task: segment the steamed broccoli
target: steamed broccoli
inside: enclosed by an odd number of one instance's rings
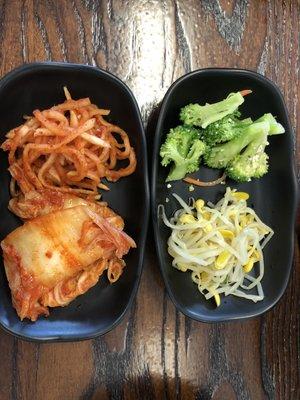
[[[210,124],[219,120],[236,111],[240,105],[244,102],[244,98],[240,92],[235,93],[230,93],[227,98],[219,102],[202,106],[198,104],[190,104],[182,108],[180,114],[180,118],[183,123],[187,125],[192,125],[200,127],[204,129]]]
[[[199,169],[200,156],[205,152],[205,145],[199,138],[199,130],[195,128],[182,125],[170,130],[166,138],[165,143],[161,146],[160,153],[162,159],[161,164],[166,167],[170,163],[174,163],[168,176],[166,181],[170,181],[182,179],[187,173],[191,173]]]
[[[264,122],[258,122],[257,124],[264,124],[265,126],[256,127],[258,130],[256,139],[250,142],[243,153],[238,155],[231,161],[229,165],[226,169],[227,175],[234,180],[242,182],[249,181],[253,178],[260,178],[268,172],[268,156],[265,152],[265,148],[268,143],[267,138],[269,130],[268,124]]]
[[[265,114],[256,121],[257,122],[266,121],[269,123],[270,127],[268,135],[275,135],[284,133],[285,131],[284,127],[281,124],[277,122],[275,118],[271,113],[266,113],[268,114]]]
[[[251,118],[249,118],[242,120],[239,119],[240,115],[240,111],[235,111],[235,112],[226,116],[220,120],[212,123],[205,129],[201,131],[201,138],[207,145],[212,146],[217,145],[215,144],[226,142],[238,136],[242,133],[246,126],[248,126],[253,122]]]
[[[207,165],[213,168],[225,168],[228,176],[237,181],[249,181],[253,178],[258,178],[264,175],[268,170],[268,157],[265,152],[265,148],[268,143],[267,139],[268,135],[284,133],[284,129],[275,119],[271,114],[266,114],[248,126],[245,126],[240,135],[225,143],[207,149],[204,158]]]
[[[237,181],[249,181],[253,178],[261,177],[268,172],[268,156],[265,151],[268,141],[268,136],[281,134],[285,131],[282,125],[278,123],[272,114],[265,114],[260,118],[253,122],[251,118],[241,120],[238,108],[244,101],[244,96],[250,94],[251,90],[247,89],[236,93],[229,94],[226,99],[216,103],[203,105],[197,104],[189,104],[181,109],[180,116],[183,125],[173,129],[168,134],[165,142],[161,147],[160,153],[163,166],[173,163],[171,170],[166,181],[182,179],[187,173],[195,172],[199,167],[199,162],[202,154],[206,165],[212,168],[224,168],[228,176]]]
[[[214,168],[225,168],[233,159],[237,155],[253,140],[255,139],[258,134],[260,134],[262,129],[270,125],[266,122],[261,122],[259,123],[254,123],[247,127],[241,135],[223,144],[218,145],[207,149],[204,158],[205,162],[209,167]]]

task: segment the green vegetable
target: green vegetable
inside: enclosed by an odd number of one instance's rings
[[[182,108],[180,112],[180,119],[184,124],[170,130],[165,142],[161,147],[160,154],[162,158],[162,165],[166,166],[172,163],[171,170],[166,181],[181,179],[188,173],[198,170],[201,155],[203,155],[206,165],[212,168],[224,168],[228,176],[237,181],[249,181],[253,178],[259,178],[268,172],[268,156],[265,151],[268,141],[268,136],[281,134],[285,131],[282,125],[276,121],[275,117],[270,113],[265,114],[254,122],[249,118],[241,120],[238,108],[244,101],[244,96],[250,94],[252,90],[246,89],[236,93],[230,93],[227,98],[217,103],[204,105],[190,104]]]
[[[244,101],[244,99],[241,93],[237,92],[238,93],[230,93],[227,98],[219,102],[212,104],[207,104],[203,106],[196,104],[190,104],[182,108],[180,114],[180,118],[183,123],[187,125],[193,125],[205,129],[208,125],[220,120],[230,114],[234,113],[238,108]]]
[[[199,138],[199,130],[193,127],[181,125],[173,129],[171,129],[166,138],[165,143],[161,146],[160,153],[162,160],[161,162],[164,167],[172,163],[171,170],[166,180],[169,181],[178,180],[184,178],[187,173],[191,173],[199,169],[200,156],[205,152],[205,145]]]
[[[239,119],[240,115],[240,111],[235,111],[235,112],[226,116],[220,120],[212,123],[205,129],[201,133],[201,137],[206,144],[210,146],[229,141],[238,136],[242,133],[246,126],[248,126],[253,122],[251,118],[249,118],[242,120]]]
[[[284,127],[279,123],[277,122],[275,118],[271,113],[266,113],[268,114],[264,114],[261,118],[259,118],[256,122],[266,121],[269,122],[270,128],[268,135],[272,135],[283,134],[285,131]]]
[[[265,122],[258,122],[256,126],[257,132],[257,137],[253,140],[248,145],[243,153],[236,156],[230,163],[226,170],[228,176],[233,179],[240,182],[250,181],[253,178],[260,178],[268,172],[268,156],[265,152],[265,148],[268,143],[267,139],[269,130],[269,125]],[[257,127],[259,123],[261,126]]]
[[[275,119],[271,114],[266,114],[251,124],[244,127],[240,135],[225,143],[213,147],[207,148],[204,157],[205,162],[209,167],[216,168],[226,168],[226,172],[229,177],[237,181],[249,181],[253,178],[259,178],[268,172],[268,157],[265,152],[265,148],[268,143],[267,139],[269,135],[284,133],[284,129]]]

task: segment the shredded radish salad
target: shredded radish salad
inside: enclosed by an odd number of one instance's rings
[[[173,195],[181,206],[170,220],[166,217],[164,205],[158,205],[158,214],[167,226],[171,228],[172,232],[168,240],[168,253],[173,257],[172,266],[183,272],[190,271],[192,280],[197,284],[199,290],[207,300],[213,298],[218,307],[222,301],[220,295],[232,295],[251,300],[255,302],[263,300],[264,295],[261,283],[264,273],[264,266],[263,249],[271,238],[274,233],[272,229],[262,222],[253,209],[247,206],[248,193],[238,192],[227,187],[224,197],[215,205],[209,202],[207,204],[201,199],[195,200],[191,199],[189,205],[173,192]]]

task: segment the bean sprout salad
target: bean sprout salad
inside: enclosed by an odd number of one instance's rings
[[[247,206],[249,195],[245,192],[239,192],[228,187],[224,196],[217,204],[206,203],[201,199],[196,200],[192,199],[188,205],[178,194],[172,193],[181,206],[170,219],[167,218],[163,204],[158,206],[158,214],[172,231],[168,241],[168,253],[173,257],[172,266],[183,272],[191,272],[191,278],[201,292],[207,300],[213,298],[218,307],[221,303],[221,295],[227,296],[232,295],[251,300],[255,302],[263,300],[264,294],[261,282],[264,274],[264,264],[263,249],[269,241],[274,233],[272,229],[262,222],[253,209]]]

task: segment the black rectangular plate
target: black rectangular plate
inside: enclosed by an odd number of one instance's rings
[[[137,242],[137,249],[131,250],[125,260],[127,265],[121,278],[114,284],[110,285],[104,273],[97,285],[65,307],[51,308],[49,318],[42,317],[33,323],[27,320],[21,322],[12,306],[10,293],[1,256],[0,275],[0,325],[7,331],[24,339],[44,341],[64,341],[88,339],[105,333],[118,324],[130,306],[136,293],[141,274],[148,220],[149,206],[146,142],[139,109],[132,93],[124,83],[111,74],[97,68],[82,65],[62,63],[38,63],[23,66],[6,75],[0,82],[0,127],[1,143],[8,131],[22,123],[22,115],[31,115],[34,109],[46,109],[65,100],[62,86],[67,86],[74,99],[88,97],[101,108],[111,109],[109,120],[123,128],[128,134],[137,156],[137,168],[134,174],[115,183],[109,183],[110,191],[103,194],[103,200],[107,201],[110,207],[124,218],[126,231]],[[21,221],[6,209],[9,199],[9,179],[7,154],[0,150],[0,179],[1,183],[0,200],[0,240],[17,227],[21,225]]]
[[[174,83],[166,94],[161,107],[155,137],[153,160],[152,193],[152,214],[157,251],[163,278],[169,294],[176,307],[187,316],[199,321],[216,322],[247,318],[257,316],[272,308],[283,294],[286,288],[291,270],[293,258],[294,224],[297,200],[293,153],[294,149],[294,136],[282,95],[277,87],[269,80],[254,72],[244,70],[226,69],[207,69],[193,72],[184,76]],[[167,251],[167,240],[171,232],[157,215],[157,206],[164,203],[169,218],[180,206],[170,193],[175,192],[187,201],[189,197],[202,198],[206,201],[216,202],[225,194],[225,185],[208,188],[195,187],[195,191],[189,192],[189,185],[181,181],[172,182],[172,188],[167,189],[165,181],[169,169],[161,166],[160,161],[159,150],[170,128],[177,126],[180,122],[178,117],[180,108],[190,103],[212,103],[223,99],[231,92],[236,92],[243,89],[250,89],[254,92],[247,97],[241,108],[242,116],[256,118],[270,111],[286,129],[286,134],[271,137],[267,152],[270,158],[269,172],[261,179],[241,184],[227,179],[226,185],[250,193],[249,203],[266,224],[274,228],[275,234],[264,250],[265,274],[262,281],[265,297],[263,301],[257,303],[232,296],[222,297],[222,305],[217,309],[212,301],[206,301],[192,281],[189,273],[182,273],[171,266],[172,260]],[[222,173],[202,166],[194,176],[206,181],[214,180]],[[167,198],[171,199],[168,203],[164,202]]]

